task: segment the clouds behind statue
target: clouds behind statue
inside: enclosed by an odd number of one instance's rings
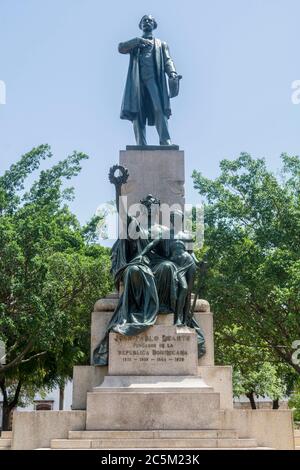
[[[177,74],[174,63],[170,55],[168,46],[165,42],[153,37],[153,30],[157,28],[157,23],[152,15],[144,15],[138,25],[143,32],[142,37],[137,37],[125,42],[119,43],[119,52],[123,54],[130,54],[130,61],[121,110],[121,119],[127,119],[133,122],[135,137],[137,145],[143,146],[147,145],[146,134],[146,122],[149,125],[155,125],[159,136],[160,145],[172,145],[168,127],[168,120],[171,114],[170,99],[178,93],[180,76]],[[167,86],[166,74],[169,78],[170,94]]]

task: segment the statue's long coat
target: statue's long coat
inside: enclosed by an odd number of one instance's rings
[[[128,72],[124,94],[121,109],[121,119],[127,119],[133,121],[136,117],[140,110],[148,120],[148,125],[154,125],[155,123],[153,108],[150,99],[146,103],[141,101],[141,86],[139,64],[139,58],[140,50],[137,46],[140,39],[136,38],[129,41],[119,44],[119,52],[125,54],[130,53],[130,60]],[[154,43],[154,60],[157,77],[157,82],[159,89],[164,113],[168,119],[171,114],[170,102],[166,78],[166,74],[170,75],[171,72],[176,72],[175,67],[170,55],[167,44],[159,39],[155,38]]]

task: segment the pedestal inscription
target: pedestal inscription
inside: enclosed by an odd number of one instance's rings
[[[114,333],[110,333],[109,342],[109,375],[197,375],[197,368],[198,364],[197,355],[197,337],[195,331],[187,327],[182,327],[158,325],[154,325],[145,332],[133,337],[128,337]]]

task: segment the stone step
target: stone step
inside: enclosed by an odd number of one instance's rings
[[[267,447],[235,447],[227,447],[229,448],[223,447],[219,447],[217,448],[204,448],[200,450],[204,450],[225,450],[250,450],[254,451],[259,450],[276,450],[275,448]]]
[[[0,439],[0,448],[7,448],[11,447],[11,439],[1,438]]]
[[[162,439],[171,438],[182,439],[180,438],[198,439],[209,438],[220,439],[227,438],[234,439],[238,437],[237,432],[233,430],[160,430],[138,431],[107,430],[106,430],[101,431],[69,431],[68,435],[69,439],[115,439],[113,438],[122,439]]]
[[[12,431],[3,431],[2,430],[1,435],[0,437],[6,439],[11,439],[12,437]]]
[[[232,448],[239,449],[247,447],[248,448],[256,448],[257,444],[255,439],[232,439],[228,438],[220,439],[211,439],[207,438],[199,439],[188,438],[142,439],[111,439],[55,439],[51,441],[51,448],[54,449],[144,449],[148,448],[155,449],[165,449],[170,448],[174,449],[178,448],[182,449],[191,448]]]
[[[295,439],[295,446],[300,446],[300,436],[298,437],[299,436],[295,436],[294,441]]]
[[[200,450],[209,450],[207,451],[214,450],[221,450],[219,451],[226,450],[249,450],[253,451],[260,450],[275,450],[274,448],[268,447],[252,447],[246,448],[248,447],[236,448],[233,447],[229,448],[224,448],[221,447],[217,448],[203,448]],[[50,447],[48,448],[36,448],[35,450],[43,451],[56,450],[98,450],[96,449],[82,449],[78,448],[74,449],[68,448],[58,449],[54,449]],[[176,448],[172,449],[173,448],[168,448],[168,450],[178,450]],[[151,451],[151,448],[146,449]],[[115,449],[113,450],[117,450],[119,449]]]

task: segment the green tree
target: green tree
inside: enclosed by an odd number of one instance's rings
[[[292,394],[291,395],[288,405],[289,405],[289,408],[293,409],[294,413],[294,419],[298,425],[299,427],[300,419],[300,379],[298,379],[297,383],[296,383]]]
[[[252,409],[256,409],[256,405],[255,398],[263,397],[264,398],[270,398],[273,402],[273,408],[279,408],[279,400],[285,396],[286,387],[278,375],[276,367],[271,362],[264,362],[256,366],[256,369],[250,368],[234,368],[233,373],[233,388],[234,396],[237,397],[244,395],[249,399]]]
[[[205,199],[205,234],[206,254],[210,267],[206,284],[206,296],[212,301],[216,322],[216,329],[220,331],[224,325],[235,325],[244,327],[250,337],[259,338],[275,353],[278,358],[291,366],[296,372],[300,373],[300,364],[295,362],[292,357],[294,351],[292,345],[293,341],[300,338],[300,176],[300,159],[285,154],[281,155],[283,166],[280,175],[276,176],[268,170],[263,159],[253,159],[249,154],[243,153],[234,161],[224,160],[220,163],[221,175],[214,180],[207,179],[197,171],[193,173],[194,186]]]
[[[288,392],[287,381],[287,369],[291,368],[282,364],[274,354],[271,348],[257,336],[249,335],[245,328],[235,325],[225,325],[220,329],[215,332],[216,355],[216,362],[219,364],[229,364],[233,366],[233,396],[238,397],[244,395],[249,399],[252,409],[256,409],[256,397],[269,397],[273,402],[273,408],[279,408],[279,400],[283,398]]]
[[[25,154],[0,177],[0,338],[6,345],[6,364],[0,365],[0,388],[4,397],[3,412],[3,429],[7,428],[10,410],[17,404],[23,390],[34,390],[34,384],[40,387],[52,387],[57,384],[61,386],[71,374],[72,364],[88,360],[90,313],[96,299],[106,294],[112,286],[109,270],[109,250],[93,243],[97,221],[95,217],[83,228],[66,204],[73,196],[72,188],[63,189],[63,183],[80,173],[82,161],[88,157],[84,154],[75,152],[64,160],[41,172],[28,191],[24,190],[25,179],[40,167],[42,161],[52,157],[49,145],[42,145]]]

